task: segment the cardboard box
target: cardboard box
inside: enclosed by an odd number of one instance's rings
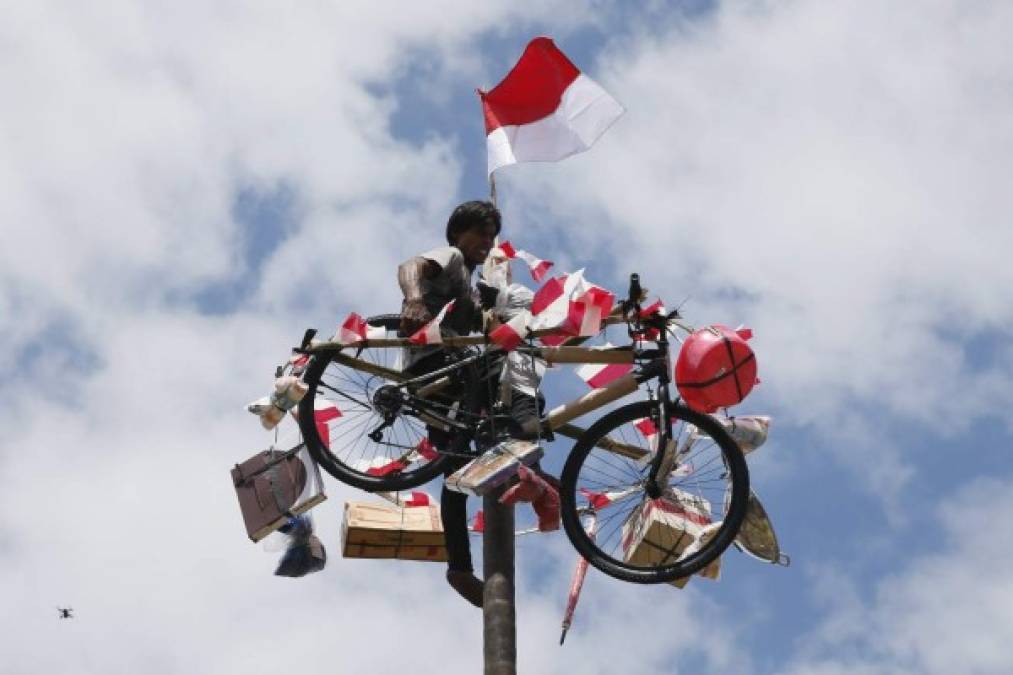
[[[273,448],[258,453],[241,464],[236,464],[231,473],[248,536],[254,541],[259,541],[286,523],[290,516],[304,513],[326,499],[319,467],[310,455],[304,444],[300,444],[291,449],[284,451]]]
[[[632,512],[622,528],[622,540],[625,562],[646,566],[674,563],[688,547],[695,542],[704,527],[712,522],[710,506],[706,499],[672,488],[670,492],[658,499],[645,501]],[[679,588],[684,587],[690,578],[685,577],[669,582]]]
[[[445,484],[448,489],[474,496],[483,496],[490,493],[497,487],[505,483],[516,474],[520,465],[531,466],[543,456],[544,451],[538,444],[528,441],[510,439],[498,444],[464,466],[446,479]]]
[[[399,507],[394,505],[362,502],[346,502],[341,533],[342,553],[345,558],[379,558],[447,562],[447,554],[439,506],[434,505],[414,507]]]

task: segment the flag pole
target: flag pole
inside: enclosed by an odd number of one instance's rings
[[[491,173],[489,176],[490,194],[490,200],[494,206],[498,206],[497,201],[497,190],[495,178],[495,174]]]

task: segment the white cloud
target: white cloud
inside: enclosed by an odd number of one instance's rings
[[[1013,199],[1005,184],[1013,155],[1013,54],[1004,46],[1013,15],[1006,3],[844,4],[799,1],[780,3],[728,2],[708,21],[620,36],[601,58],[595,74],[630,110],[592,151],[558,167],[527,167],[505,175],[506,193],[524,191],[529,206],[550,204],[560,222],[583,230],[586,251],[611,248],[618,277],[638,268],[648,285],[664,289],[674,302],[692,292],[689,313],[700,321],[747,321],[754,327],[765,388],[796,417],[813,419],[854,400],[942,426],[958,425],[978,412],[1004,410],[1010,403],[1008,390],[997,388],[988,373],[973,372],[963,343],[973,336],[1000,343],[1010,337],[1013,280],[1006,259],[1013,246]],[[999,359],[988,368],[1007,369]]]
[[[783,672],[804,673],[868,672],[873,673],[1006,673],[1013,667],[1013,654],[1008,647],[1013,634],[1013,575],[1006,563],[1013,548],[1013,500],[1010,481],[982,480],[967,485],[940,505],[926,524],[922,539],[933,543],[930,553],[899,563],[895,571],[877,582],[875,595],[867,602],[843,569],[828,570],[814,579],[829,610],[827,617],[812,633],[801,638],[798,658]]]
[[[241,406],[270,386],[271,370],[308,324],[329,330],[341,311],[396,310],[393,263],[439,238],[461,177],[455,138],[410,142],[392,137],[389,117],[401,101],[383,90],[405,72],[409,54],[434,54],[431,82],[489,81],[475,45],[483,31],[505,31],[548,16],[570,27],[582,23],[581,7],[549,3],[407,5],[388,15],[368,3],[317,5],[310,9],[225,3],[211,5],[110,2],[86,8],[42,2],[13,7],[0,30],[0,85],[6,102],[0,117],[0,212],[5,244],[0,253],[1,368],[0,483],[0,588],[5,672],[165,673],[263,673],[329,664],[341,672],[397,672],[443,664],[443,672],[471,673],[481,658],[481,617],[445,585],[442,565],[344,561],[336,548],[340,503],[358,493],[329,481],[330,501],[317,510],[318,527],[332,559],[325,572],[298,582],[270,576],[276,556],[259,553],[245,538],[227,470],[270,440]],[[661,620],[697,611],[721,615],[693,592],[667,596],[673,606],[634,612],[618,582],[590,595],[565,653],[554,645],[573,552],[560,534],[537,549],[568,561],[537,583],[556,592],[541,597],[521,586],[521,661],[530,672],[561,672],[574,663],[591,673],[629,639],[609,621],[592,622],[590,611],[616,612],[631,629],[645,633]],[[250,273],[239,252],[246,233],[233,213],[237,192],[246,187],[270,194],[280,185],[293,193],[298,219],[252,280],[254,290],[232,313],[207,315],[190,296]],[[728,637],[687,633],[649,644],[631,660],[667,667],[687,653],[720,665],[741,659]],[[54,607],[73,605],[76,619],[59,622]]]
[[[480,615],[446,589],[441,566],[341,561],[337,549],[338,506],[354,492],[330,481],[330,500],[317,519],[332,560],[325,572],[295,583],[270,576],[275,558],[258,552],[244,539],[226,471],[269,439],[240,407],[270,384],[270,371],[308,324],[328,331],[344,311],[394,310],[393,263],[437,239],[461,178],[463,141],[445,136],[411,143],[391,135],[391,113],[410,104],[388,88],[425,53],[430,87],[495,81],[475,46],[485,30],[501,34],[549,17],[565,27],[608,25],[609,5],[590,17],[565,3],[407,5],[388,15],[366,3],[290,7],[109,2],[86,8],[40,1],[12,7],[0,29],[0,183],[4,245],[0,250],[0,424],[0,590],[6,667],[14,672],[266,672],[328,664],[342,672],[391,671],[445,664],[444,672],[473,672],[481,651]],[[939,2],[910,17],[897,8],[850,8],[800,2],[774,6],[730,5],[710,24],[682,24],[678,32],[623,38],[601,62],[600,79],[630,106],[630,113],[592,152],[558,167],[528,167],[505,180],[507,207],[527,215],[549,204],[557,216],[623,226],[609,236],[591,227],[567,235],[575,244],[610,245],[617,255],[655,251],[641,270],[652,286],[696,292],[694,315],[749,320],[756,328],[767,390],[780,405],[813,404],[810,418],[796,405],[795,425],[852,399],[930,418],[940,415],[943,387],[959,391],[957,415],[1008,400],[1009,353],[997,349],[994,368],[965,378],[960,339],[1009,325],[1007,197],[1001,182],[1009,152],[1008,94],[996,84],[1009,77],[1008,18],[986,3],[953,12]],[[554,645],[573,552],[561,535],[522,550],[519,641],[522,672],[708,671],[750,672],[734,608],[711,601],[703,581],[688,591],[630,587],[592,573],[567,647]],[[249,273],[238,251],[247,236],[232,211],[241,187],[270,193],[280,185],[292,191],[298,220],[252,278],[253,291],[225,316],[204,316],[190,295]],[[868,610],[892,620],[906,607],[928,607],[910,579],[971,583],[943,564],[963,546],[955,541],[944,556],[919,562]],[[850,632],[886,655],[912,650],[933,663],[950,663],[906,624],[888,639]],[[833,670],[832,644],[817,633],[798,666]],[[880,443],[849,418],[842,431],[873,459]],[[983,665],[1005,633],[981,629]],[[51,608],[73,604],[79,618],[61,623]],[[738,242],[743,222],[766,236]],[[895,481],[906,470],[898,460],[881,474]],[[521,180],[522,175],[548,181],[542,194]],[[914,247],[920,264],[896,264]],[[931,232],[933,248],[910,245]]]

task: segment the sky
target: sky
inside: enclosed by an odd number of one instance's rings
[[[272,441],[243,406],[268,392],[275,369],[308,326],[331,331],[347,313],[380,314],[398,309],[397,263],[439,243],[453,205],[486,195],[484,134],[475,89],[496,84],[533,36],[546,35],[628,109],[591,150],[561,163],[509,166],[497,174],[505,235],[517,245],[619,292],[632,271],[695,324],[750,325],[762,383],[735,412],[772,415],[771,438],[749,461],[753,486],[767,508],[791,567],[771,567],[729,550],[719,583],[696,578],[685,589],[632,585],[590,571],[572,631],[561,648],[557,637],[575,554],[562,532],[520,538],[517,551],[518,665],[524,673],[1009,673],[1013,664],[1013,471],[1009,467],[1013,366],[1013,193],[1007,183],[1013,169],[1013,6],[999,0],[830,3],[815,0],[623,3],[607,1],[371,3],[13,2],[0,24],[0,422],[0,671],[7,673],[270,673],[302,669],[341,673],[476,672],[482,653],[481,615],[446,587],[441,564],[341,559],[338,545],[342,503],[370,497],[327,478],[328,500],[313,512],[330,560],[325,571],[296,581],[272,576],[277,557],[246,539],[228,470]],[[562,368],[548,377],[549,400],[579,393],[584,384]],[[568,447],[560,441],[548,448],[547,466],[560,467]],[[76,619],[60,621],[54,607],[70,605]]]

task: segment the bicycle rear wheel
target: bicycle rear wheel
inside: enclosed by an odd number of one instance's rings
[[[382,394],[378,406],[377,393],[383,387],[400,383],[407,379],[400,366],[400,348],[357,349],[353,347],[338,352],[318,354],[311,359],[304,377],[308,392],[299,404],[299,425],[308,449],[323,469],[342,482],[367,491],[396,491],[419,486],[433,479],[442,472],[448,458],[429,440],[425,423],[401,410],[390,414],[390,405],[384,411]]]
[[[645,460],[654,450],[651,432],[660,420],[658,401],[632,403],[611,412],[589,428],[574,445],[561,474],[561,515],[566,534],[578,552],[599,570],[621,580],[639,583],[666,583],[702,570],[724,552],[734,539],[745,515],[749,492],[748,470],[740,448],[712,418],[677,405],[669,406],[676,459],[661,499],[651,499],[644,490],[651,464]],[[581,524],[581,515],[592,512],[597,516],[597,531],[590,535]]]

